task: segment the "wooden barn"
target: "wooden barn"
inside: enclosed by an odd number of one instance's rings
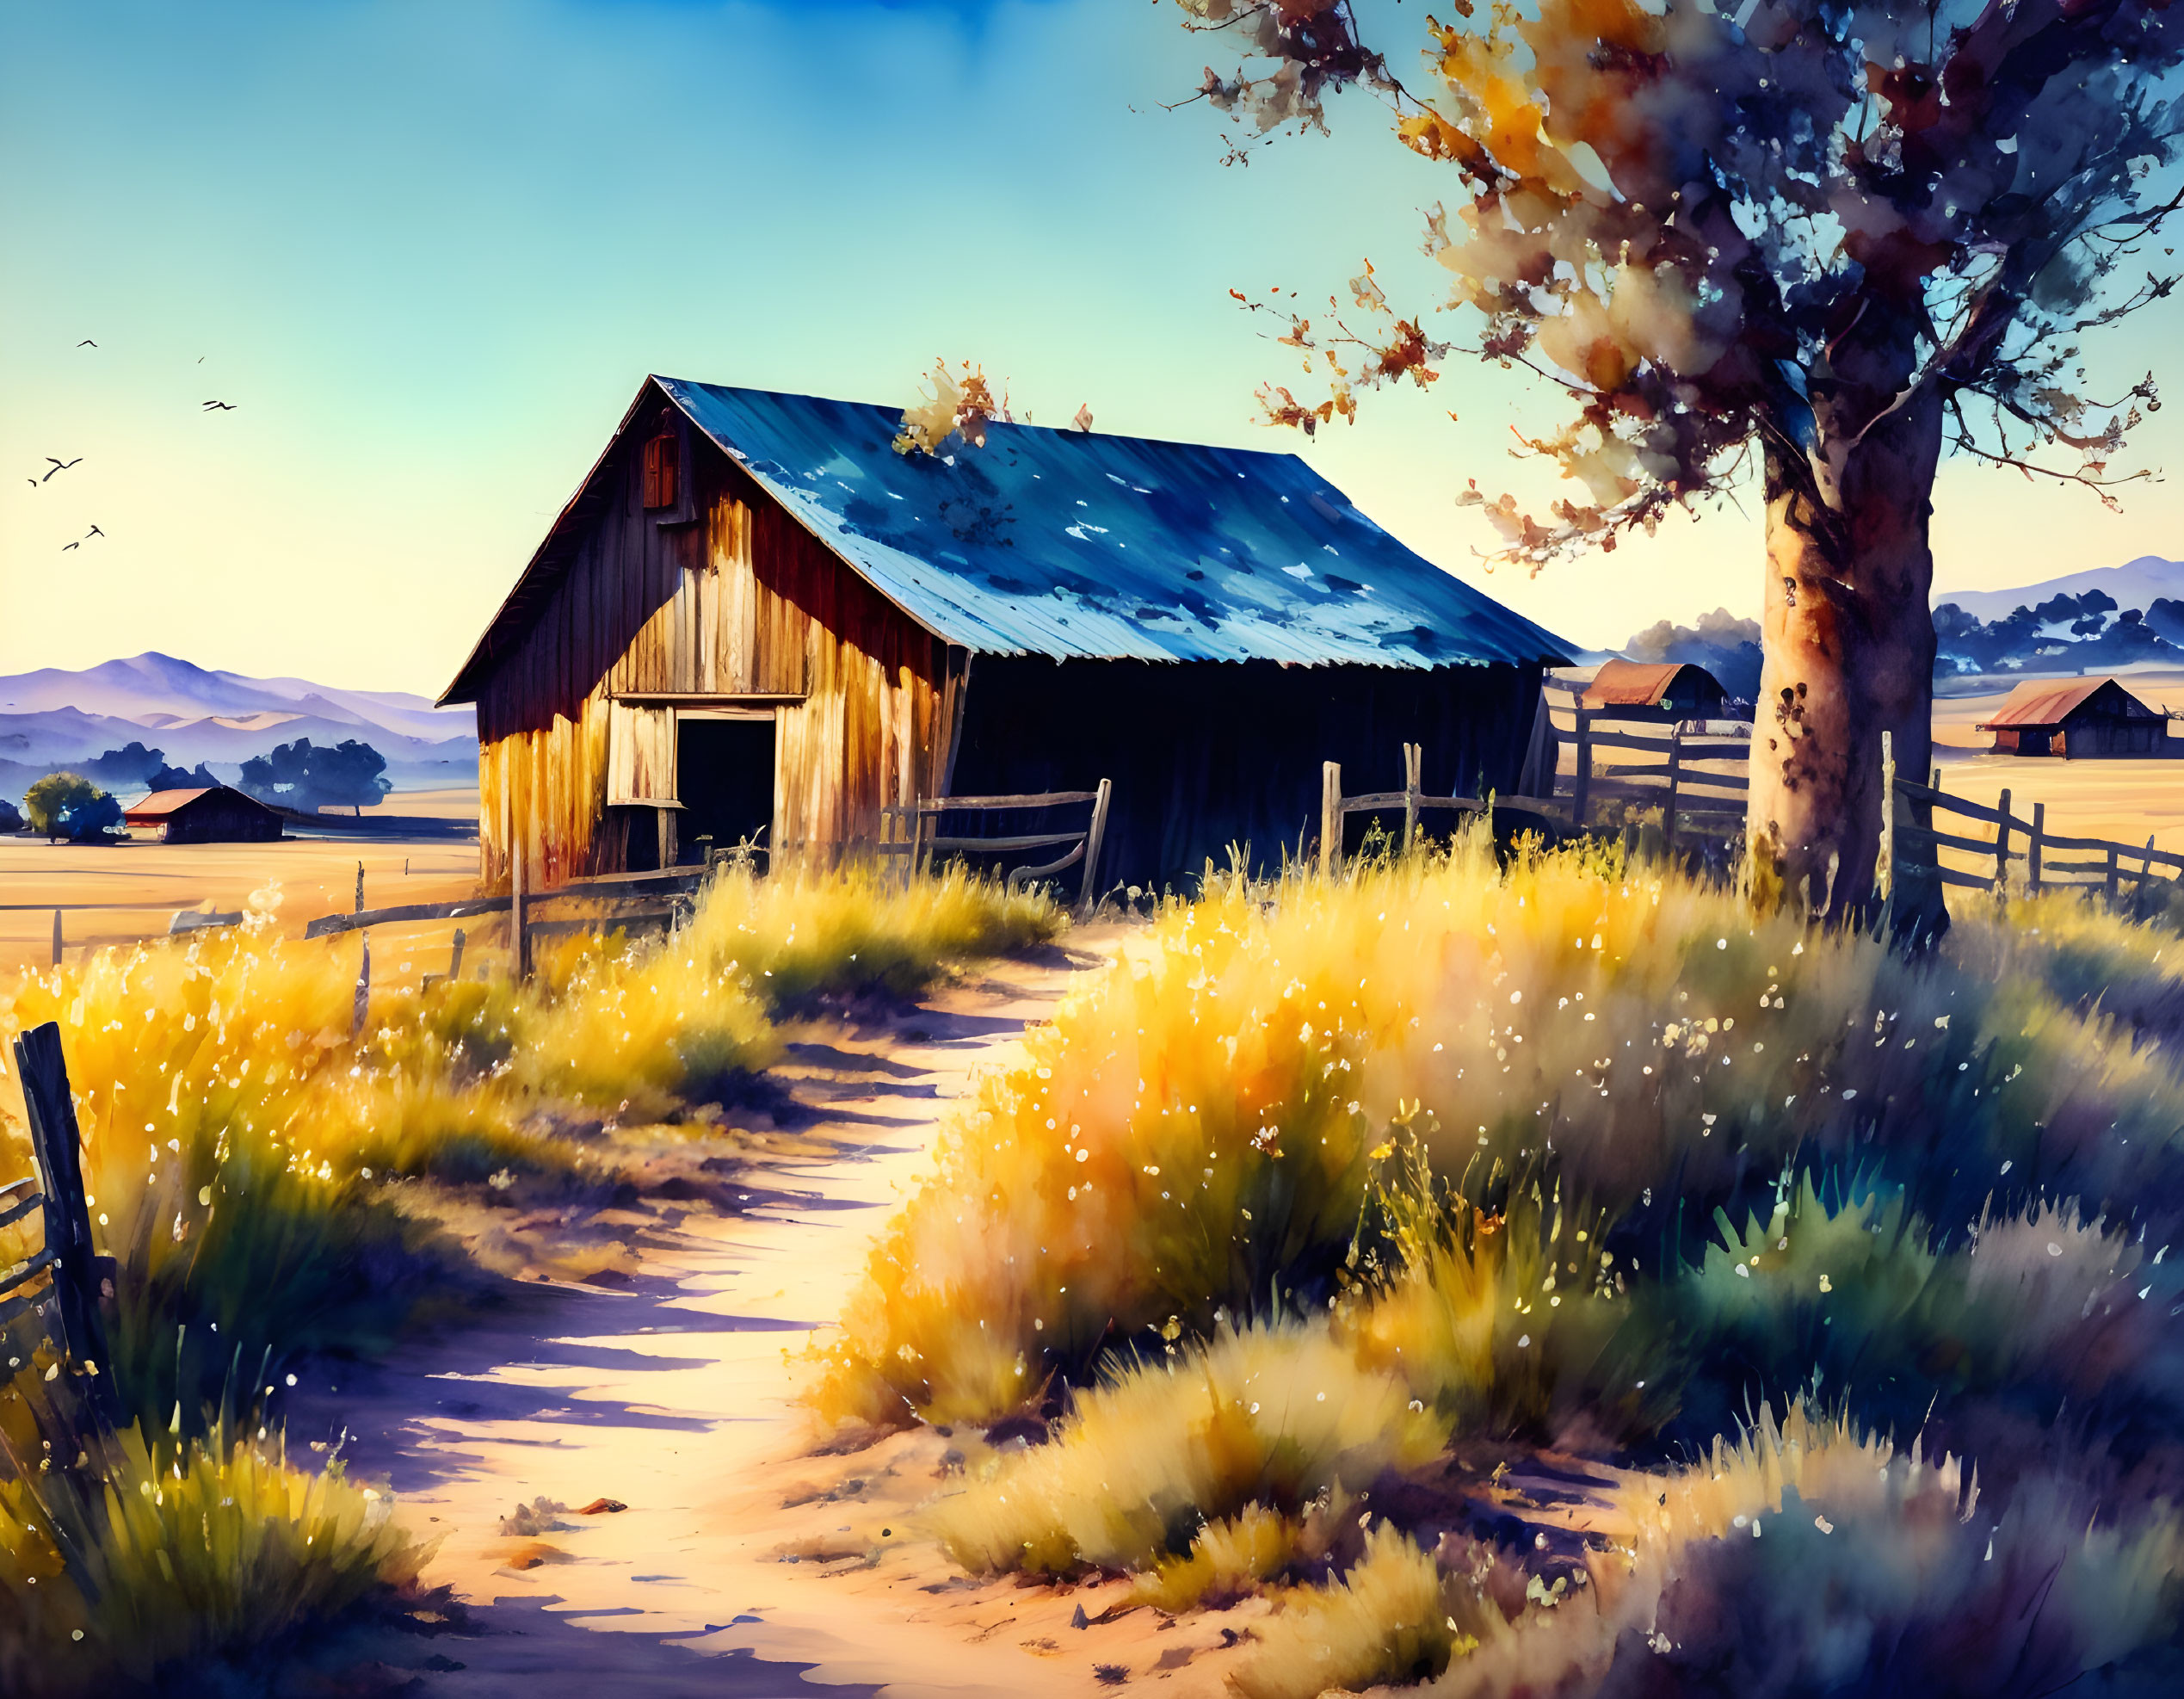
[[[1099,884],[1174,882],[1243,843],[1263,863],[1297,844],[1317,813],[1322,761],[1399,786],[1404,742],[1423,744],[1428,789],[1511,788],[1533,721],[1542,666],[1564,659],[1558,639],[1409,551],[1295,457],[1014,424],[990,425],[982,447],[952,439],[939,456],[894,452],[898,412],[873,405],[651,378],[441,700],[477,704],[481,745],[481,876],[506,882],[515,845],[529,888],[687,860],[748,837],[780,851],[830,856],[876,837],[882,807],[918,798],[1114,788]]]
[[[1726,689],[1706,670],[1694,664],[1649,664],[1616,658],[1601,664],[1581,695],[1578,706],[1599,713],[1613,712],[1616,717],[1675,721],[1726,718],[1730,714]]]
[[[282,822],[278,812],[242,792],[224,785],[209,788],[172,789],[151,793],[124,810],[125,825],[133,831],[157,831],[162,841],[176,843],[275,841],[282,837]]]
[[[2112,677],[2064,681],[2029,680],[2018,685],[1996,714],[1980,727],[1994,732],[1993,751],[2027,756],[2059,756],[2066,758],[2158,755],[2166,752],[2166,714],[2142,703]]]

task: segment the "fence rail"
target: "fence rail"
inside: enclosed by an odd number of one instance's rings
[[[1094,790],[984,795],[919,797],[908,803],[882,807],[880,840],[873,848],[884,858],[902,857],[905,875],[928,866],[934,853],[996,854],[1072,846],[1067,853],[1042,865],[1024,865],[1009,870],[1005,883],[1013,890],[1082,864],[1077,911],[1089,916],[1098,895],[1096,876],[1112,796],[1112,782],[1103,777]],[[1092,807],[1086,825],[1074,830],[992,836],[938,833],[939,817],[950,813],[999,813],[1087,805]]]

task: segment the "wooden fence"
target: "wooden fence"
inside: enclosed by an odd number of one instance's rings
[[[1012,890],[1083,864],[1077,911],[1088,916],[1098,898],[1097,870],[1112,795],[1111,781],[1102,777],[1094,791],[921,798],[881,809],[880,840],[873,848],[883,858],[902,857],[905,874],[927,868],[935,854],[997,854],[1071,846],[1065,854],[1046,864],[1018,866],[1006,875],[1006,884]],[[1082,827],[1055,831],[996,836],[941,835],[937,830],[941,815],[954,812],[988,814],[1041,810],[1091,804],[1089,819]]]
[[[1748,768],[1751,732],[1749,723],[1718,721],[1649,721],[1627,707],[1586,708],[1580,691],[1552,684],[1543,687],[1540,715],[1557,740],[1573,744],[1575,771],[1566,778],[1549,769],[1537,774],[1543,799],[1568,799],[1569,822],[1578,830],[1590,829],[1595,803],[1601,799],[1629,800],[1663,808],[1665,844],[1673,850],[1680,836],[1718,841],[1735,837],[1743,827],[1749,772],[1712,770],[1718,767]],[[1658,757],[1656,761],[1602,765],[1598,757],[1601,751],[1626,751]],[[1567,732],[1551,718],[1558,711],[1570,718]]]
[[[2033,803],[2029,821],[2012,812],[2012,792],[2003,788],[1994,807],[1952,795],[1936,788],[1894,778],[1893,791],[1901,802],[1990,825],[1992,837],[1941,830],[1899,817],[1888,822],[1884,835],[1884,856],[1892,868],[1898,862],[1897,845],[1923,844],[1993,862],[1991,873],[1974,873],[1944,865],[1938,870],[1945,886],[1991,892],[2010,887],[2013,862],[2022,870],[2021,889],[2031,894],[2061,886],[2098,889],[2113,903],[2131,885],[2134,906],[2144,903],[2156,880],[2176,887],[2184,882],[2184,854],[2156,849],[2151,835],[2142,846],[2093,837],[2051,834],[2045,828],[2045,803]],[[2057,851],[2079,859],[2055,860]]]

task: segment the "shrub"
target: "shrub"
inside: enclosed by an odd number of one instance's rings
[[[903,885],[899,877],[859,866],[829,874],[794,866],[765,880],[731,868],[717,873],[683,940],[684,953],[725,973],[741,973],[770,1010],[806,1012],[821,998],[876,993],[904,998],[931,986],[952,964],[1004,955],[1052,941],[1066,924],[1061,912],[1044,893],[1009,892],[998,882],[950,867]]]
[[[967,1569],[1065,1572],[1083,1566],[1142,1569],[1189,1554],[1208,1524],[1259,1514],[1295,1518],[1320,1494],[1366,1488],[1385,1473],[1418,1467],[1439,1453],[1447,1429],[1397,1377],[1359,1369],[1354,1356],[1318,1328],[1290,1325],[1222,1331],[1206,1345],[1129,1367],[1079,1398],[1076,1411],[1047,1444],[998,1459],[987,1475],[938,1503],[932,1517],[946,1550]],[[1265,1532],[1245,1523],[1213,1535],[1217,1547],[1264,1549]],[[1209,1550],[1208,1570],[1221,1566]]]
[[[1365,1556],[1341,1578],[1321,1587],[1294,1589],[1282,1597],[1279,1611],[1258,1627],[1258,1646],[1231,1677],[1231,1686],[1243,1699],[1312,1699],[1330,1689],[1346,1691],[1417,1682],[1440,1674],[1459,1645],[1443,1601],[1443,1583],[1433,1559],[1398,1531],[1383,1523],[1367,1535]]]
[[[23,797],[23,812],[33,829],[51,837],[85,838],[108,832],[122,825],[122,811],[112,797],[82,775],[71,772],[56,772],[33,782]]]
[[[391,1519],[391,1500],[348,1482],[337,1460],[318,1473],[288,1467],[279,1440],[244,1441],[219,1430],[201,1443],[151,1438],[133,1428],[106,1443],[99,1468],[34,1473],[0,1481],[0,1684],[11,1693],[79,1693],[147,1684],[181,1662],[234,1657],[340,1614],[373,1594],[413,1585],[425,1555]]]

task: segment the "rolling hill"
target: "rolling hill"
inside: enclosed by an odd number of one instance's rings
[[[2075,597],[2096,590],[2113,598],[2118,609],[2145,610],[2155,600],[2184,598],[2184,563],[2145,555],[2119,566],[2085,569],[2019,588],[1992,590],[1935,590],[1932,598],[1936,606],[1950,602],[1982,621],[1990,622],[2004,619],[2019,607],[2035,608],[2059,595]]]
[[[401,788],[474,784],[478,754],[474,712],[468,707],[441,709],[414,694],[340,689],[293,677],[262,678],[201,668],[177,658],[150,652],[74,671],[51,668],[0,677],[0,791],[15,793],[40,772],[93,759],[133,740],[159,749],[172,765],[206,763],[231,781],[244,760],[299,737],[322,745],[354,738],[370,744],[386,757],[388,775]]]

